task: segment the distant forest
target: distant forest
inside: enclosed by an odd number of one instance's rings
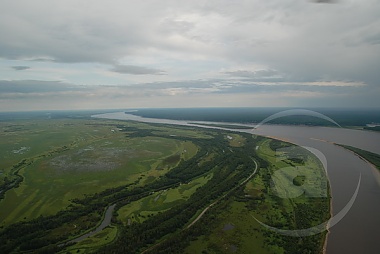
[[[128,113],[135,115],[152,118],[161,118],[177,120],[202,121],[230,122],[243,123],[258,123],[273,114],[286,110],[293,109],[291,108],[179,108],[175,109],[138,109],[138,111]],[[380,123],[380,109],[330,109],[322,108],[316,109],[310,108],[308,109],[320,113],[329,117],[342,126],[366,126],[366,124],[375,123]],[[276,119],[268,122],[272,124],[308,125],[315,126],[333,126],[334,124],[326,120],[311,116],[303,116],[289,116]]]
[[[22,112],[0,112],[0,121],[28,119],[51,119],[70,118],[74,119],[83,118],[89,118],[90,115],[105,113],[125,111],[126,113],[144,117],[155,118],[160,118],[176,120],[201,121],[226,122],[243,123],[258,123],[270,116],[276,113],[294,108],[155,108],[147,109],[137,109],[134,111],[124,109],[92,110],[62,111],[44,111]],[[332,119],[340,125],[344,127],[358,126],[368,130],[380,131],[380,127],[367,127],[366,124],[380,124],[380,109],[339,109],[317,108],[306,108],[322,114]],[[268,124],[307,125],[314,126],[334,126],[334,124],[326,120],[311,116],[306,116],[299,115],[295,116],[289,116],[276,119],[268,122]]]

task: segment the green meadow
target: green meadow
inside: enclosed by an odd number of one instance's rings
[[[1,151],[0,157],[5,163],[1,165],[1,169],[4,173],[0,175],[3,180],[6,176],[11,178],[12,166],[22,159],[26,159],[32,163],[20,169],[19,173],[24,179],[18,188],[14,188],[6,192],[4,199],[0,201],[0,225],[7,225],[16,221],[33,219],[41,215],[53,214],[65,208],[71,204],[71,200],[102,191],[106,189],[132,183],[137,181],[142,184],[164,174],[182,160],[186,160],[197,154],[197,147],[191,142],[158,137],[130,137],[115,126],[115,122],[110,121],[72,120],[42,120],[40,121],[19,121],[16,128],[8,123],[1,123],[0,143]],[[61,152],[54,152],[61,147],[65,147]],[[129,123],[127,124],[139,126],[139,124]],[[160,131],[165,129],[160,127]],[[24,147],[28,148],[20,151]]]
[[[303,244],[318,251],[322,249],[326,232],[317,235],[300,239],[301,242],[295,242],[294,237],[284,237],[268,230],[258,223],[256,219],[268,225],[282,229],[297,229],[306,228],[318,225],[329,219],[329,197],[310,197],[307,191],[313,194],[324,192],[315,187],[314,181],[318,183],[328,182],[323,167],[314,155],[305,150],[290,144],[264,139],[257,144],[256,151],[257,155],[266,160],[270,165],[266,168],[260,168],[255,176],[244,187],[242,192],[210,210],[209,220],[213,222],[205,233],[189,244],[184,253],[260,253],[264,254],[269,253],[281,254],[292,248],[291,244],[297,253],[296,244]],[[290,176],[287,172],[290,168],[298,169],[300,173]],[[278,191],[285,192],[292,198],[282,197]],[[298,184],[297,179],[302,178],[303,182]],[[276,143],[277,147],[273,147],[271,142]],[[267,183],[275,183],[275,187]],[[271,182],[267,181],[269,175]],[[310,181],[308,185],[305,181]]]
[[[20,120],[0,123],[0,191],[0,245],[0,250],[5,252],[32,251],[68,253],[104,253],[125,251],[155,253],[253,253],[298,253],[302,248],[312,253],[322,249],[326,232],[297,240],[277,234],[264,227],[256,221],[281,229],[302,229],[318,225],[329,218],[328,182],[321,164],[315,156],[306,150],[288,143],[248,134],[180,126],[85,118],[77,119]],[[108,215],[104,212],[115,205],[111,223],[104,229],[74,244],[69,243],[80,236],[93,231]],[[23,239],[13,233],[17,231],[27,232]],[[252,173],[256,163],[260,166],[252,178]],[[37,233],[30,232],[30,228],[38,228]]]
[[[122,207],[118,210],[118,214],[117,218],[126,225],[133,223],[140,223],[150,217],[160,212],[162,212],[187,199],[194,193],[195,193],[196,189],[204,185],[209,180],[212,178],[212,172],[211,174],[199,177],[185,184],[181,184],[181,185],[175,188],[167,189],[154,193],[147,197],[133,202]]]
[[[245,143],[245,138],[238,134],[231,133],[227,135],[226,138],[229,142],[229,145],[233,147],[243,147]]]
[[[91,251],[95,249],[108,244],[115,240],[117,236],[117,227],[113,226],[109,226],[105,228],[105,229],[98,233],[86,239],[67,248],[65,251],[61,252],[62,253],[91,253]]]
[[[186,248],[184,253],[190,254],[195,253],[252,253],[252,250],[261,254],[284,253],[278,248],[267,248],[264,235],[260,231],[262,226],[250,216],[250,211],[246,207],[244,202],[239,202],[231,201],[228,206],[224,206],[222,210],[219,210],[217,222],[213,226],[211,232],[200,237],[195,241],[191,242],[190,246]]]

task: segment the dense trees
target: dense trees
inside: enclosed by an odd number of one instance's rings
[[[43,250],[52,246],[56,246],[60,243],[93,227],[100,221],[101,215],[109,204],[117,203],[117,207],[149,195],[153,191],[157,191],[179,185],[212,170],[218,164],[224,164],[222,161],[216,160],[199,165],[199,161],[208,153],[220,149],[202,139],[190,138],[174,137],[181,140],[190,140],[201,148],[194,157],[188,160],[180,162],[178,166],[162,177],[144,186],[137,186],[138,182],[129,185],[112,188],[96,194],[87,196],[81,200],[77,199],[66,209],[52,216],[42,216],[34,220],[16,223],[5,228],[0,231],[0,253],[6,253],[13,251]],[[163,224],[168,232],[168,230],[183,224],[187,218],[207,202],[199,200],[190,208],[179,207],[175,209],[186,211],[179,216],[174,216],[175,219],[168,221]],[[166,137],[159,134],[153,134],[150,130],[133,128],[129,128],[122,126],[117,126],[127,131],[129,136],[139,137],[144,136],[151,136]],[[64,230],[66,223],[78,222],[75,230]],[[25,165],[29,161],[21,161],[20,165],[16,165],[17,169]],[[157,230],[153,228],[145,234],[154,235]],[[216,134],[216,140],[223,140],[220,134]],[[173,210],[170,217],[179,211]],[[9,180],[5,183],[9,184]]]
[[[245,140],[243,147],[230,147],[226,138],[227,132],[220,130],[204,131],[211,139],[174,136],[170,138],[185,141],[192,141],[199,149],[196,155],[187,160],[181,160],[178,165],[162,176],[149,183],[142,186],[138,180],[131,184],[108,189],[81,199],[75,199],[68,208],[52,216],[40,217],[31,221],[15,223],[5,228],[0,231],[0,253],[19,252],[31,252],[48,253],[57,252],[65,247],[64,243],[76,236],[96,226],[105,210],[111,204],[116,204],[115,211],[127,204],[147,196],[154,192],[178,186],[200,176],[213,172],[213,177],[185,201],[177,203],[169,209],[153,216],[149,216],[141,223],[133,223],[127,226],[119,225],[118,238],[109,245],[99,249],[97,253],[138,253],[144,251],[148,253],[180,253],[193,240],[202,235],[208,234],[218,220],[218,215],[234,201],[243,202],[251,209],[259,209],[259,205],[271,194],[268,190],[271,177],[270,166],[267,161],[256,154],[256,147],[263,138],[245,134],[240,134]],[[267,244],[275,244],[283,246],[287,253],[314,253],[319,247],[321,236],[319,235],[300,240],[290,237],[274,236],[272,232],[262,230],[263,234],[267,236]],[[288,221],[295,222],[296,226],[302,228],[309,227],[313,222],[313,216],[328,208],[321,199],[320,210],[316,210],[310,213],[310,206],[300,204],[295,207],[296,215],[290,215],[284,212],[282,216]],[[248,199],[240,185],[256,169],[252,157],[257,162],[262,170],[258,173],[266,187],[260,196]],[[167,133],[163,133],[149,129],[142,129],[132,126],[117,125],[116,127],[124,132],[127,137],[168,137]],[[216,204],[211,206],[198,222],[187,228],[200,212],[211,204]],[[277,141],[271,141],[270,146],[273,150],[289,146],[289,144]],[[78,226],[74,229],[68,230],[66,225],[74,222]],[[302,160],[294,160],[289,163],[302,163]],[[211,159],[205,160],[209,154],[215,154]],[[180,127],[185,130],[190,127]],[[113,222],[117,221],[114,215]]]
[[[138,253],[147,248],[153,253],[171,253],[179,251],[193,238],[205,232],[203,228],[198,226],[200,222],[186,230],[182,230],[198,212],[205,208],[216,200],[222,198],[229,198],[224,195],[233,190],[254,171],[255,165],[251,158],[254,149],[236,149],[236,151],[229,151],[227,155],[221,151],[226,150],[227,144],[224,138],[223,133],[219,132],[212,141],[213,149],[218,149],[219,151],[217,158],[200,166],[198,163],[191,162],[183,164],[183,167],[178,167],[169,172],[166,177],[170,179],[176,178],[182,180],[194,177],[198,174],[213,170],[214,176],[209,182],[200,188],[185,202],[155,216],[149,218],[140,224],[136,223],[126,227],[122,231],[117,241],[99,250],[98,253]],[[155,245],[153,249],[149,249],[150,245],[155,244],[162,238],[171,233],[176,233],[167,240]],[[255,147],[254,141],[247,134],[248,143],[248,147]],[[205,154],[200,153],[201,157]]]

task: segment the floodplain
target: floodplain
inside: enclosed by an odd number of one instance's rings
[[[1,169],[0,234],[0,251],[5,252],[20,252],[103,253],[127,251],[131,253],[171,253],[175,252],[196,253],[246,253],[254,250],[263,253],[293,253],[303,249],[318,254],[322,249],[326,235],[326,231],[300,240],[273,232],[262,226],[257,220],[274,227],[292,230],[310,228],[329,219],[329,207],[328,182],[322,166],[313,154],[295,145],[250,134],[185,126],[174,126],[126,121],[95,119],[84,117],[77,119],[63,117],[58,119],[47,119],[7,121],[0,122],[1,148],[0,156],[4,162]],[[111,205],[115,207],[109,224],[102,230],[80,241],[73,240],[93,230],[105,219],[105,212]],[[283,168],[297,169],[299,173],[289,174]],[[324,183],[326,189],[316,187],[315,182]],[[326,194],[320,197],[310,196],[316,192]],[[24,232],[22,239],[16,232]],[[290,196],[280,196],[285,193]]]

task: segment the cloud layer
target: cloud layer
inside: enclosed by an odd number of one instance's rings
[[[12,66],[13,69],[17,71],[20,71],[30,69],[30,67],[28,66]]]
[[[163,75],[165,72],[161,70],[143,67],[130,65],[115,65],[114,67],[110,69],[111,71],[123,74],[142,75]]]
[[[12,100],[11,94],[28,94],[32,91],[43,94],[39,89],[43,86],[51,86],[53,90],[44,95],[58,93],[58,87],[70,87],[69,91],[60,91],[62,100],[70,95],[73,101],[76,93],[87,99],[88,107],[97,107],[96,102],[91,99],[102,90],[110,98],[116,90],[129,101],[128,106],[142,105],[127,97],[139,93],[138,98],[151,106],[160,106],[163,102],[169,106],[177,107],[177,101],[187,102],[186,106],[226,106],[271,106],[274,102],[283,106],[315,106],[318,100],[324,106],[340,106],[355,105],[380,107],[380,100],[374,100],[374,92],[379,94],[380,72],[380,2],[376,0],[343,0],[330,4],[319,3],[327,1],[271,0],[234,1],[226,0],[199,1],[152,0],[140,1],[125,1],[117,0],[106,3],[100,0],[34,1],[16,1],[4,0],[0,5],[0,75],[4,81],[0,83],[0,110],[4,110],[4,105],[17,104],[20,109],[29,107],[26,102]],[[41,108],[53,106],[47,97],[39,103]],[[162,100],[166,91],[166,96],[177,95],[178,99]],[[10,83],[17,91],[9,92]],[[234,97],[226,100],[226,93]],[[120,98],[119,107],[125,107]],[[29,105],[33,100],[30,96],[28,100]]]

